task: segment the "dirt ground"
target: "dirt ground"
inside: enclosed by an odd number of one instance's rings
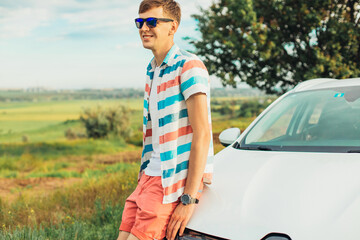
[[[121,152],[117,154],[112,155],[106,154],[108,155],[94,155],[93,158],[96,162],[106,164],[112,164],[120,162],[126,162],[126,163],[139,161],[140,163],[141,157],[141,151],[137,150],[135,151],[131,151]]]
[[[17,179],[10,179],[0,178],[0,198],[4,200],[9,203],[21,196],[22,194],[27,193],[45,195],[49,193],[54,190],[82,181],[82,178],[51,178],[48,177],[44,178],[39,178]]]

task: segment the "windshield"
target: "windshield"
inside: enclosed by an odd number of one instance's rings
[[[338,152],[360,152],[360,86],[356,87],[347,87],[319,90],[315,90],[289,94],[266,113],[252,128],[242,140],[238,147],[244,149],[274,150],[283,151]]]

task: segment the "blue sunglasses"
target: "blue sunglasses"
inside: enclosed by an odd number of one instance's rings
[[[141,18],[137,18],[135,19],[135,23],[137,28],[140,29],[142,28],[145,22],[146,22],[146,25],[150,28],[155,28],[157,24],[157,21],[170,22],[174,21],[173,19],[163,18],[157,18],[152,17],[148,18],[145,18],[147,19]]]

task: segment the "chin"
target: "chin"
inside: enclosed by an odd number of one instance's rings
[[[143,46],[145,49],[149,49],[152,50],[153,49],[153,45],[148,43],[144,43],[143,41]]]

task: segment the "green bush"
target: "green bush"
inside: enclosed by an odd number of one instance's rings
[[[238,116],[241,117],[249,118],[250,117],[255,117],[259,115],[269,104],[271,102],[265,101],[255,100],[251,100],[249,101],[245,101],[242,103],[238,112]]]
[[[65,132],[65,137],[70,140],[76,139],[77,137],[77,135],[72,128],[68,128]]]
[[[139,131],[135,131],[135,133],[131,134],[130,138],[126,139],[127,142],[131,144],[133,144],[137,146],[140,146],[141,148],[143,139],[143,134],[142,130],[137,130]]]
[[[215,102],[215,103],[212,107],[212,111],[213,113],[217,112],[223,116],[225,117],[226,116],[230,118],[238,117],[247,118],[252,118],[257,116],[274,100],[271,98],[256,98],[254,99],[235,99],[219,101]]]
[[[87,136],[94,139],[107,137],[110,134],[115,136],[125,138],[123,139],[129,138],[131,134],[130,121],[130,109],[124,106],[118,106],[118,107],[103,109],[100,105],[96,108],[88,108],[84,110],[80,117],[81,122],[85,125]]]

